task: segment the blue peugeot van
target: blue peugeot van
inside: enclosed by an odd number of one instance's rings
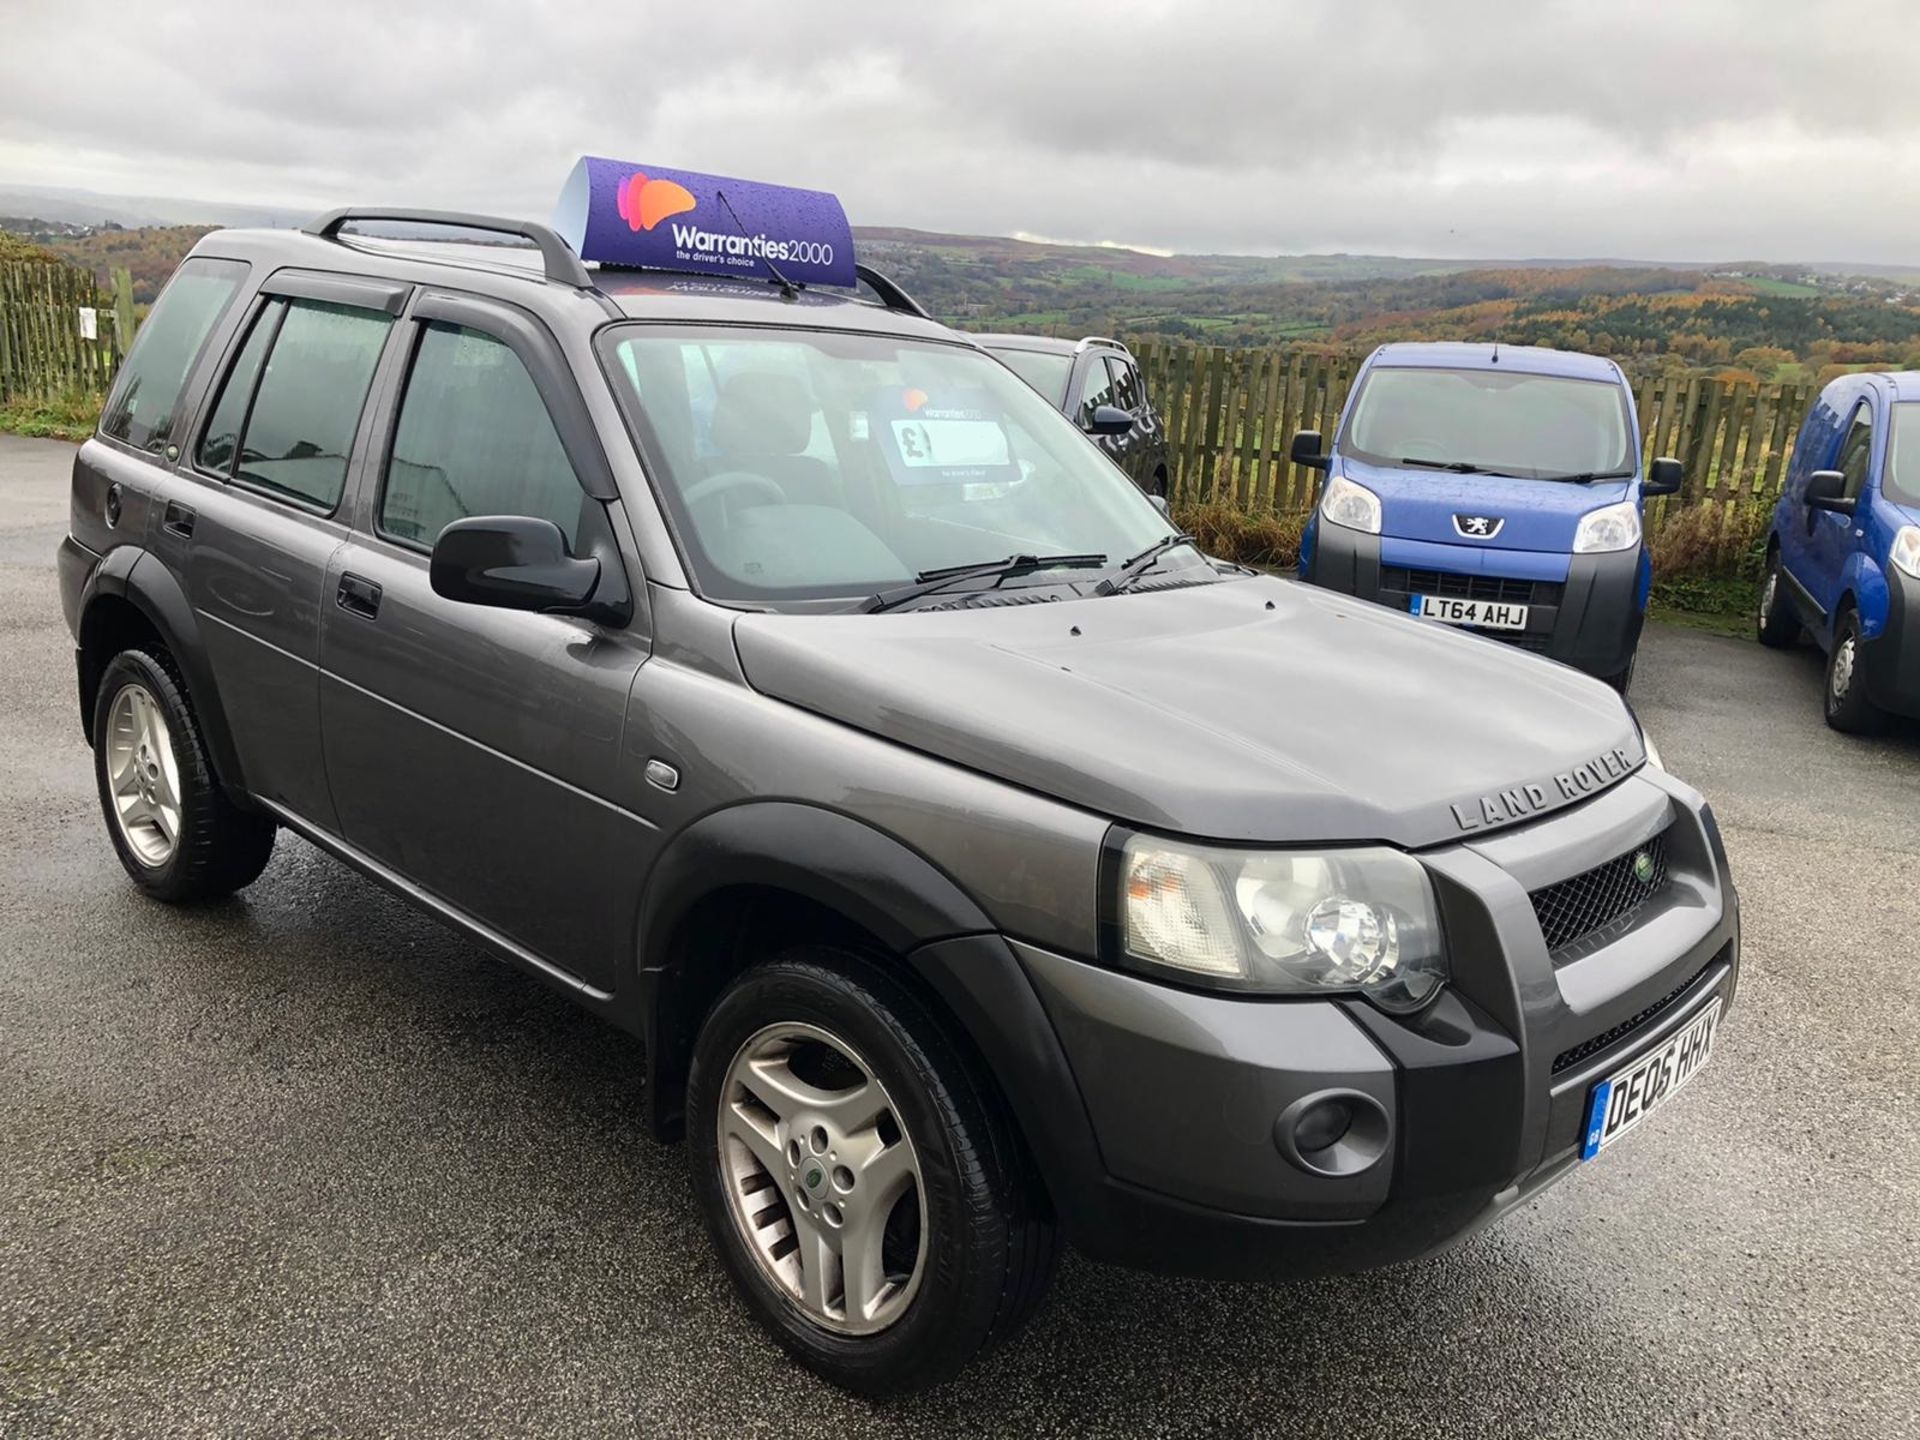
[[[1801,426],[1771,529],[1758,611],[1758,637],[1766,646],[1785,647],[1797,642],[1804,628],[1828,654],[1824,709],[1829,725],[1848,733],[1871,733],[1883,727],[1889,712],[1920,718],[1920,372],[1845,375],[1826,386]]]
[[[1632,393],[1619,367],[1604,358],[1544,349],[1461,343],[1386,344],[1370,354],[1356,379],[1330,454],[1316,431],[1300,431],[1292,439],[1292,460],[1327,472],[1318,503],[1302,538],[1299,577],[1311,583],[1393,606],[1425,619],[1468,628],[1577,667],[1627,690],[1650,591],[1651,566],[1643,541],[1643,499],[1679,490],[1680,462],[1660,458],[1641,476],[1641,438]]]

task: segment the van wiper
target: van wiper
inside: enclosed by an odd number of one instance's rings
[[[1401,465],[1442,470],[1463,474],[1499,474],[1504,472],[1490,470],[1471,462],[1459,461],[1442,461],[1418,457],[1403,457],[1397,462]]]
[[[1194,537],[1182,531],[1165,537],[1124,562],[1117,573],[1101,582],[1095,593],[1102,595],[1117,594],[1130,587],[1132,583],[1152,569],[1163,555],[1180,545],[1194,543]]]
[[[1593,471],[1542,475],[1541,479],[1558,482],[1587,484],[1598,480],[1631,478],[1636,471],[1630,469],[1607,471]]]
[[[1016,555],[997,561],[937,568],[920,572],[913,583],[882,591],[870,597],[860,608],[865,613],[877,613],[970,579],[992,579],[996,582],[1048,569],[1101,567],[1108,563],[1105,554],[1082,553],[1050,556]]]

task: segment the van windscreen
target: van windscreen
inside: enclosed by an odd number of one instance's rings
[[[1626,391],[1616,383],[1519,372],[1378,366],[1368,371],[1350,408],[1340,453],[1375,465],[1451,467],[1530,478],[1630,475],[1635,467]]]

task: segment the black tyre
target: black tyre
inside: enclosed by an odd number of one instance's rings
[[[1614,675],[1606,677],[1607,683],[1623,696],[1627,694],[1631,685],[1637,660],[1637,652],[1630,656],[1624,668]]]
[[[825,947],[803,947],[745,973],[719,998],[696,1041],[688,1087],[688,1125],[695,1187],[722,1260],[753,1313],[791,1355],[836,1385],[872,1396],[922,1389],[950,1377],[986,1346],[1012,1333],[1036,1307],[1050,1279],[1056,1246],[1051,1217],[1000,1099],[919,996],[877,962]]]
[[[1860,669],[1861,628],[1857,612],[1850,607],[1843,610],[1837,620],[1834,638],[1828,657],[1825,691],[1825,716],[1828,724],[1836,730],[1853,735],[1874,735],[1886,729],[1887,715],[1868,700]]]
[[[1782,580],[1778,549],[1769,550],[1765,574],[1761,584],[1757,609],[1757,638],[1761,644],[1773,648],[1789,648],[1798,643],[1803,633],[1803,626]]]
[[[103,673],[95,703],[93,725],[96,781],[108,832],[127,874],[147,893],[166,902],[182,902],[218,898],[247,885],[261,873],[271,855],[275,834],[273,821],[237,808],[218,786],[186,695],[167,657],[130,649],[115,656]]]

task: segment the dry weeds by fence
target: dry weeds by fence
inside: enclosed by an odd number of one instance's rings
[[[1297,545],[1300,515],[1311,506],[1319,474],[1286,459],[1293,432],[1312,428],[1331,436],[1363,355],[1304,347],[1234,350],[1148,339],[1134,347],[1168,430],[1172,492],[1177,512],[1190,527],[1205,523],[1220,539],[1223,553],[1251,561],[1254,552],[1283,551],[1285,536]],[[1650,505],[1649,527],[1656,558],[1668,572],[1732,574],[1742,567],[1782,481],[1799,423],[1817,391],[1814,386],[1671,376],[1634,387],[1647,458],[1673,454],[1687,467],[1682,495]]]

